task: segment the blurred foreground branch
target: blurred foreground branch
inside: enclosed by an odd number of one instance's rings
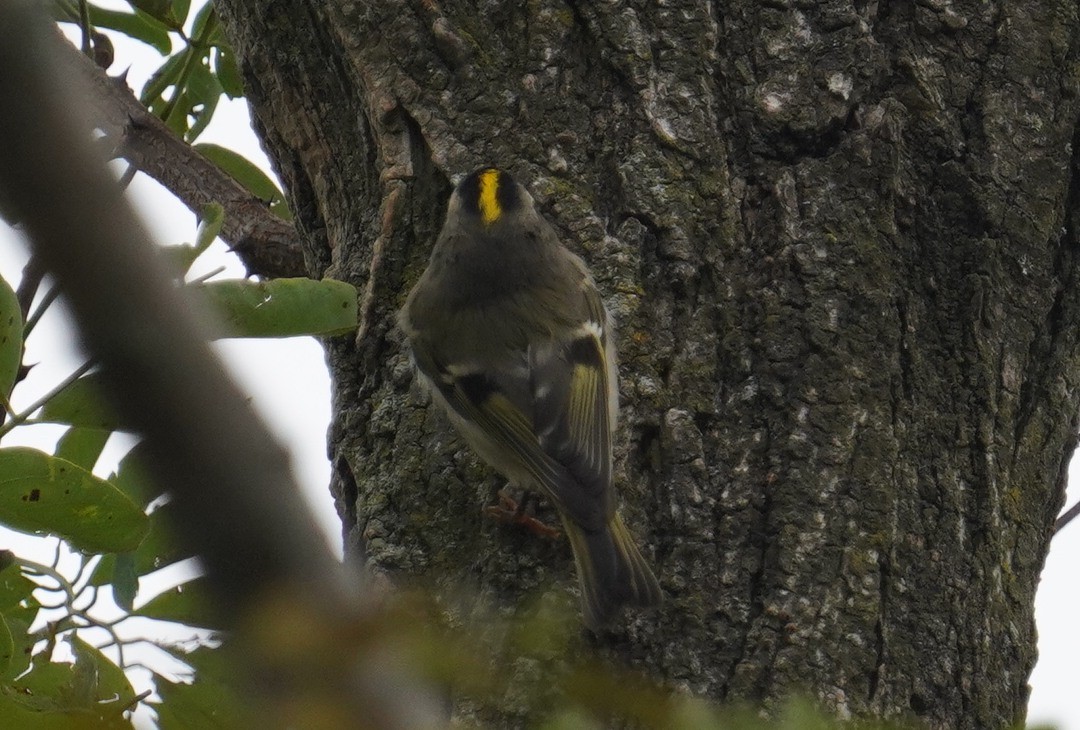
[[[282,707],[308,706],[313,692],[323,701],[305,726],[339,726],[342,719],[364,717],[368,727],[400,727],[433,724],[424,696],[408,679],[395,684],[367,667],[358,649],[364,641],[345,642],[367,616],[352,583],[322,545],[311,517],[301,502],[284,454],[214,358],[197,321],[188,313],[149,243],[150,239],[90,142],[91,127],[81,93],[60,70],[67,52],[34,0],[0,2],[0,98],[14,100],[0,117],[0,189],[27,230],[37,255],[56,279],[70,303],[86,347],[100,363],[116,410],[144,437],[152,475],[174,496],[178,535],[201,557],[221,624],[234,631],[239,645],[247,650],[245,668],[269,701],[264,708],[273,726],[299,720]]]

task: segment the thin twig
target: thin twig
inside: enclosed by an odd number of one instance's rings
[[[212,270],[188,282],[187,285],[196,285],[204,283],[226,270],[224,266],[218,266]]]
[[[80,15],[79,20],[82,36],[82,52],[89,57],[93,56],[92,35],[92,29],[89,16],[89,5],[87,0],[79,0],[79,11]]]
[[[16,427],[28,421],[35,412],[60,392],[84,375],[94,366],[95,362],[91,359],[78,368],[59,384],[20,413],[11,415],[7,422],[0,426],[0,438]]]
[[[59,603],[46,603],[42,601],[39,601],[39,608],[47,610],[57,610],[65,608],[68,604],[67,598],[65,597]],[[51,593],[58,593],[62,594],[62,591],[48,588],[44,586],[40,586],[38,587]]]
[[[62,590],[67,596],[70,601],[75,599],[74,587],[63,574],[53,568],[53,567],[24,558],[16,557],[16,562],[23,570],[31,573],[52,579],[56,582],[58,587],[56,590]]]
[[[151,690],[146,690],[132,698],[124,708],[122,708],[122,712],[134,710],[140,703],[151,695],[153,691]]]
[[[87,570],[92,565],[96,566],[99,561],[94,559],[93,557],[87,558],[79,554],[79,567],[75,575],[71,580],[72,584],[76,586],[77,592],[81,594],[88,585],[78,586]]]
[[[48,578],[56,582],[57,588],[52,590],[46,586],[38,587],[51,592],[62,593],[65,597],[63,601],[54,605],[39,602],[41,608],[53,610],[66,609],[67,615],[48,625],[49,640],[54,643],[58,635],[87,628],[99,628],[107,632],[113,640],[104,646],[115,645],[119,656],[118,666],[124,667],[124,643],[115,628],[115,623],[97,619],[89,613],[96,603],[97,594],[96,587],[93,587],[93,596],[91,601],[85,608],[79,609],[74,603],[87,591],[77,589],[78,576],[73,580],[69,579],[54,567],[23,558],[16,557],[16,562],[25,573]],[[84,624],[79,623],[80,618]]]
[[[45,274],[45,269],[38,256],[31,256],[24,267],[17,291],[17,296],[22,314],[23,321],[27,322],[32,305]]]
[[[45,295],[39,305],[30,316],[24,327],[24,338],[28,337],[37,325],[50,306],[58,297],[60,293],[58,287],[53,286]]]
[[[1063,529],[1068,524],[1080,514],[1080,502],[1077,502],[1057,519],[1054,530],[1055,534]]]
[[[100,621],[82,611],[73,611],[71,615],[79,617],[91,624],[91,626],[105,630],[113,640],[97,648],[105,648],[109,646],[115,646],[117,651],[118,657],[117,665],[122,668],[125,666],[124,653],[124,643],[116,631],[114,627],[105,622]]]
[[[52,561],[50,565],[54,570],[58,570],[59,565],[64,544],[62,540],[58,538],[56,538]]]
[[[130,185],[138,171],[138,169],[134,164],[129,164],[119,179],[119,185],[125,189]]]

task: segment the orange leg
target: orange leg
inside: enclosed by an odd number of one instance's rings
[[[532,494],[528,491],[518,504],[505,490],[498,490],[498,504],[489,506],[484,508],[484,514],[501,522],[518,525],[528,530],[537,536],[552,539],[558,538],[561,533],[557,530],[525,512]]]

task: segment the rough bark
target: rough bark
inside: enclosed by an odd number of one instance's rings
[[[600,648],[677,686],[715,698],[769,702],[794,690],[808,690],[840,715],[917,716],[933,727],[1001,727],[1023,717],[1036,650],[1032,603],[1077,432],[1080,369],[1075,150],[1079,30],[1075,2],[616,2],[328,2],[218,0],[245,73],[256,119],[307,239],[311,274],[345,277],[365,290],[364,325],[355,341],[329,343],[335,386],[333,485],[350,549],[392,576],[424,578],[450,592],[463,585],[512,612],[529,594],[573,585],[568,550],[483,521],[479,509],[500,481],[469,454],[414,387],[393,314],[424,265],[454,176],[493,161],[527,182],[547,216],[590,264],[620,326],[622,410],[617,473],[625,514],[651,555],[669,600],[659,613],[634,615],[598,639]]]

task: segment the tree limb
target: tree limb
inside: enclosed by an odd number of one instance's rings
[[[234,179],[180,138],[163,122],[147,110],[127,86],[123,78],[113,78],[67,42],[59,50],[63,59],[77,72],[80,84],[88,90],[95,125],[105,133],[105,141],[112,146],[113,153],[124,158],[135,167],[159,182],[198,216],[207,204],[216,202],[223,206],[225,213],[221,236],[241,258],[249,273],[269,278],[307,275],[295,228],[271,212],[268,206]]]

